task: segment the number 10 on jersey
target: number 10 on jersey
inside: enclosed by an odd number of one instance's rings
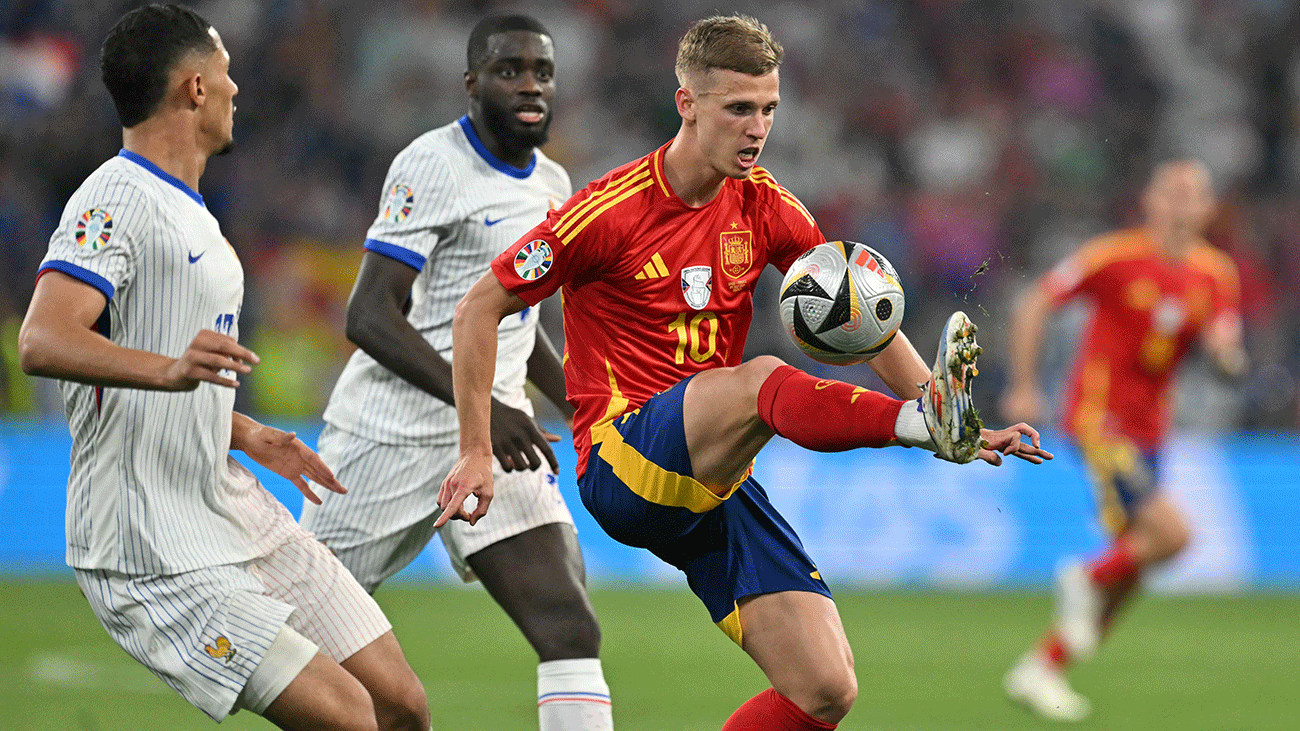
[[[675,354],[675,363],[683,364],[688,353],[693,362],[704,363],[716,353],[716,343],[719,326],[716,314],[711,312],[697,312],[688,322],[686,313],[679,314],[667,328],[678,335],[678,342]]]

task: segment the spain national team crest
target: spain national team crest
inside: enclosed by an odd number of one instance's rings
[[[552,265],[554,260],[552,249],[545,240],[537,239],[530,242],[523,246],[516,255],[514,262],[515,271],[523,279],[527,281],[533,281],[546,274]]]
[[[88,246],[92,251],[96,251],[106,246],[111,238],[113,223],[111,216],[105,211],[101,209],[90,209],[82,214],[76,223],[75,238],[78,246]]]
[[[394,185],[387,196],[382,218],[397,223],[404,221],[411,211],[414,203],[413,189],[401,183]]]
[[[712,286],[712,268],[708,266],[692,266],[683,268],[681,275],[682,289],[684,298],[688,305],[697,310],[702,309],[707,306],[710,299]]]
[[[753,265],[752,236],[752,231],[725,231],[720,235],[721,243],[721,258],[723,273],[732,278],[739,278],[748,272]]]

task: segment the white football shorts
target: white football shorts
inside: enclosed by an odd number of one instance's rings
[[[77,581],[97,618],[120,646],[191,703],[218,722],[244,706],[260,714],[310,661],[317,649],[339,663],[392,629],[380,607],[326,548],[304,531],[300,531],[267,555],[243,564],[215,566],[172,575],[131,575],[102,570],[75,570]],[[244,688],[286,625],[311,642],[281,643],[271,659],[279,659],[286,667],[257,672],[257,679],[268,687]]]
[[[300,524],[330,548],[368,591],[373,592],[380,584],[415,559],[437,531],[441,537],[455,571],[466,582],[476,579],[465,558],[495,543],[540,526],[555,523],[573,524],[573,519],[559,491],[557,477],[545,463],[537,470],[505,472],[494,462],[494,497],[486,516],[473,526],[463,521],[450,521],[440,532],[432,527],[440,512],[436,502],[441,483],[458,459],[458,446],[410,446],[377,443],[326,424],[318,441],[318,453],[349,493],[339,494],[317,489],[322,505],[305,502]]]

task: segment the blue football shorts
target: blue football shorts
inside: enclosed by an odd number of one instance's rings
[[[1159,492],[1160,478],[1158,458],[1154,452],[1142,448],[1123,436],[1116,436],[1101,440],[1079,440],[1078,445],[1090,472],[1099,514],[1102,522],[1113,535],[1117,535],[1127,528],[1137,510]]]
[[[793,529],[771,504],[765,491],[751,476],[739,482],[725,498],[716,495],[694,479],[684,433],[682,406],[688,378],[612,422],[593,429],[593,444],[584,474],[578,481],[581,499],[609,536],[629,546],[644,548],[685,573],[691,590],[703,601],[713,621],[738,644],[743,644],[736,602],[744,597],[783,591],[808,591],[831,597],[831,593]]]

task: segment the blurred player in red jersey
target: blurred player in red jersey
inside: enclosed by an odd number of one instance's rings
[[[749,473],[756,454],[777,433],[805,447],[826,452],[898,444],[923,447],[950,461],[1001,463],[1003,453],[1038,463],[1050,456],[1027,424],[997,431],[966,429],[975,330],[962,313],[954,313],[942,337],[934,375],[902,333],[871,364],[902,401],[844,383],[814,378],[767,355],[741,363],[744,340],[751,322],[753,285],[768,262],[785,272],[800,254],[826,240],[803,205],[756,164],[779,103],[778,68],[783,51],[759,21],[736,16],[708,18],[693,25],[678,46],[676,103],[683,125],[674,140],[592,183],[498,257],[460,303],[453,325],[453,375],[461,429],[460,460],[439,493],[443,522],[453,516],[474,522],[485,513],[492,494],[489,406],[498,321],[561,290],[564,296],[566,397],[576,408],[574,431],[581,499],[606,532],[625,544],[642,547],[682,570],[714,621],[756,661],[774,685],[736,710],[723,729],[833,729],[857,698],[852,656],[828,588],[796,536]]]
[[[1032,286],[1019,303],[1020,322],[1011,335],[1012,382],[1001,403],[1006,418],[1036,419],[1043,413],[1043,396],[1036,377],[1043,326],[1052,310],[1077,297],[1093,305],[1092,319],[1067,389],[1064,427],[1077,442],[1094,479],[1102,520],[1115,537],[1113,543],[1089,564],[1065,562],[1057,576],[1057,613],[1054,625],[1005,677],[1006,693],[1048,718],[1079,721],[1089,715],[1090,703],[1070,688],[1062,673],[1071,661],[1089,658],[1125,602],[1134,595],[1144,571],[1177,555],[1189,543],[1189,530],[1182,512],[1160,490],[1156,456],[1170,419],[1172,377],[1178,365],[1199,337],[1222,372],[1239,376],[1245,369],[1237,273],[1230,258],[1204,241],[1201,235],[1215,207],[1210,177],[1203,163],[1181,158],[1160,164],[1143,195],[1145,226],[1106,234],[1089,242]]]

